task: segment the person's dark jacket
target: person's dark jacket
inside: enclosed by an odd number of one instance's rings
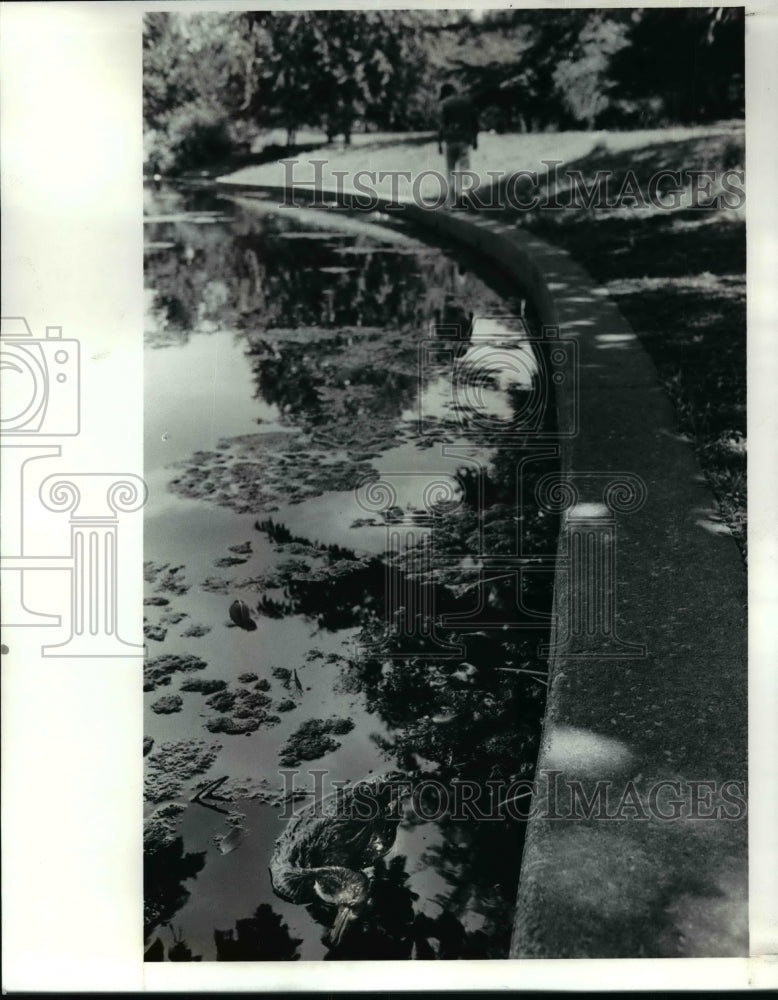
[[[465,142],[477,149],[477,138],[479,127],[477,112],[471,100],[465,96],[453,95],[442,101],[440,109],[440,126],[438,136],[439,145],[445,142]]]

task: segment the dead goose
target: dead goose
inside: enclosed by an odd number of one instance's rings
[[[308,904],[318,897],[335,908],[335,917],[329,936],[332,945],[338,945],[348,929],[362,918],[368,901],[370,881],[364,870],[370,867],[393,846],[401,817],[396,782],[405,776],[393,772],[385,776],[372,776],[306,807],[291,820],[275,844],[269,867],[273,890],[280,898],[299,904]],[[372,798],[377,815],[369,819],[359,817],[354,807],[355,794]]]

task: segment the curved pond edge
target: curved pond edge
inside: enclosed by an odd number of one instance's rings
[[[748,955],[746,577],[737,547],[718,515],[717,505],[688,442],[679,435],[672,406],[661,388],[649,356],[617,307],[568,254],[516,227],[482,215],[405,205],[401,214],[411,222],[471,250],[530,294],[542,324],[557,325],[577,354],[576,380],[557,388],[562,477],[559,502],[563,513],[555,579],[555,625],[551,640],[549,692],[518,893],[511,958],[727,957]],[[292,192],[300,204],[353,209],[349,196],[297,186]],[[232,183],[224,177],[217,182],[221,190],[289,201],[290,189]],[[600,554],[590,571],[580,562],[588,552]],[[397,214],[386,201],[377,210]]]

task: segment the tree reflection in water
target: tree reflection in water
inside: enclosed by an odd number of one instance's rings
[[[342,660],[342,689],[364,695],[369,711],[378,714],[392,733],[380,741],[387,756],[403,769],[415,754],[439,766],[448,775],[484,780],[497,768],[504,776],[528,777],[533,770],[545,697],[543,676],[547,664],[537,653],[539,642],[547,637],[548,626],[533,621],[533,614],[550,608],[552,573],[527,573],[522,582],[522,600],[529,611],[523,614],[517,607],[516,578],[512,573],[498,574],[486,589],[487,601],[474,628],[437,628],[439,640],[466,649],[462,659],[439,658],[436,640],[421,632],[406,634],[388,628],[383,614],[387,587],[386,567],[382,559],[331,558],[313,569],[306,559],[283,562],[271,583],[283,589],[284,601],[276,603],[277,614],[303,614],[330,628],[362,623],[362,657]],[[479,493],[462,473],[465,501],[457,512],[439,519],[433,534],[433,549],[442,556],[466,553],[480,526],[492,552],[510,552],[516,545],[516,502],[507,503],[516,467],[500,460],[499,452],[482,493],[490,502],[479,508]],[[390,564],[396,593],[405,593],[410,585],[428,588],[437,617],[471,613],[477,593],[464,583],[460,567],[415,578],[401,557]],[[554,552],[556,520],[540,517],[532,505],[524,502],[523,551],[528,554]],[[539,469],[528,480],[528,492],[548,465],[539,461]],[[513,621],[514,626],[487,627]]]
[[[162,938],[156,937],[152,943],[147,949],[144,955],[144,962],[159,962],[163,961],[178,962],[202,962],[202,956],[193,954],[192,950],[181,936],[180,932],[171,926],[172,942],[168,947],[166,952]]]
[[[370,650],[360,658],[341,659],[341,683],[345,691],[362,693],[369,709],[384,721],[390,734],[377,740],[389,760],[415,778],[436,779],[448,791],[462,778],[480,785],[479,801],[484,809],[493,791],[487,782],[501,778],[508,782],[533,777],[545,697],[542,675],[547,666],[537,651],[539,642],[547,637],[547,626],[523,628],[516,602],[516,579],[509,575],[493,580],[479,622],[516,622],[509,628],[438,629],[440,640],[466,648],[462,659],[439,659],[435,643],[427,634],[403,635],[387,628],[382,614],[387,582],[376,559],[369,574],[361,560],[338,559],[338,587],[348,580],[350,568],[363,594],[359,607],[372,611],[363,625],[361,640]],[[386,871],[377,865],[370,915],[329,958],[501,958],[507,955],[525,825],[508,816],[488,821],[454,819],[450,813],[436,821],[439,836],[420,861],[443,878],[450,888],[434,900],[441,912],[433,916],[423,908],[414,918],[413,893],[405,886],[404,857],[392,858]],[[460,476],[465,499],[459,509],[436,522],[433,545],[442,554],[467,552],[478,529],[482,528],[490,551],[509,555],[517,545],[515,458],[498,449],[479,488],[463,469]],[[539,477],[554,466],[551,458],[524,477],[522,551],[528,555],[553,553],[557,528],[554,518],[541,517],[530,500]],[[340,604],[322,583],[327,577],[326,566],[317,577],[304,568],[295,580],[293,568],[283,580],[291,611],[314,616]],[[466,614],[472,607],[473,595],[463,583],[460,567],[450,574],[417,582],[434,590],[436,614]],[[551,574],[532,573],[523,581],[523,601],[533,613],[549,609],[551,596]],[[403,560],[395,561],[396,591],[405,592],[409,578]],[[344,614],[358,591],[345,584]],[[325,924],[329,913],[322,905],[311,910]],[[411,812],[406,815],[405,825],[424,822]],[[525,614],[523,625],[533,625],[532,614]]]
[[[436,900],[445,918],[444,928],[454,919],[462,923],[459,954],[437,956],[459,958],[503,958],[508,954],[525,825],[506,819],[502,821],[474,821],[465,823],[446,817],[438,825],[442,838],[440,843],[427,849],[421,860],[445,878],[451,889]],[[481,922],[477,930],[465,931],[465,922]],[[440,941],[444,946],[444,938],[433,933]]]
[[[232,328],[236,330],[365,327],[388,327],[425,330],[430,322],[460,325],[464,334],[474,307],[467,300],[472,291],[451,259],[416,244],[397,247],[366,223],[363,233],[341,233],[335,230],[302,231],[293,214],[249,213],[207,191],[164,192],[163,207],[183,214],[166,221],[147,223],[149,242],[145,260],[146,286],[156,292],[152,312],[158,329],[185,343],[190,333]],[[217,221],[207,225],[186,220],[186,214],[218,210],[231,216],[229,223]]]
[[[147,837],[144,846],[144,936],[147,940],[159,925],[168,923],[179,909],[185,904],[190,894],[183,883],[195,877],[205,866],[205,852],[185,853],[183,838],[176,837],[163,842],[153,842]]]
[[[269,904],[263,903],[256,908],[252,917],[237,920],[234,930],[214,930],[214,937],[217,961],[294,961],[300,959],[299,946],[303,940],[292,937],[288,926]]]

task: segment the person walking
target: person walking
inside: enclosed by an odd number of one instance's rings
[[[469,97],[458,94],[452,84],[443,84],[440,94],[440,109],[438,139],[438,150],[442,155],[444,143],[448,181],[448,205],[458,205],[461,200],[461,171],[470,169],[470,148],[477,150],[479,124],[476,109]]]

